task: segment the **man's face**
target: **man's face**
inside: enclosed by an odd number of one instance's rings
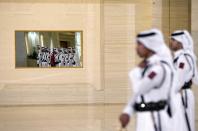
[[[138,42],[137,42],[136,51],[139,57],[143,58],[147,57],[148,53],[149,55],[149,51],[142,43]]]
[[[182,44],[174,39],[171,39],[170,44],[170,48],[172,51],[176,51],[182,48]]]

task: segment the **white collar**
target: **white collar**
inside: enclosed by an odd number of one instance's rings
[[[153,55],[148,58],[147,57],[147,61],[149,64],[153,64],[160,61],[159,57],[155,54]]]
[[[176,58],[181,55],[184,54],[184,50],[182,49],[175,51],[174,54],[174,58]]]

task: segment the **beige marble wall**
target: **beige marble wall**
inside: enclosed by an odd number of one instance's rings
[[[191,13],[192,11],[191,18],[192,16],[191,20],[192,18],[191,27],[192,33],[194,40],[195,45],[195,49],[198,55],[198,45],[197,47],[198,43],[198,23],[197,25],[198,21],[198,1],[194,0],[192,0],[192,9]]]
[[[0,92],[1,104],[44,104],[57,103],[61,104],[70,103],[100,103],[104,102],[109,103],[124,103],[130,95],[130,87],[128,83],[128,72],[139,60],[135,54],[135,34],[142,30],[152,27],[157,27],[162,29],[167,38],[171,30],[178,28],[174,24],[170,26],[171,23],[175,23],[176,18],[179,20],[182,18],[187,19],[188,15],[182,16],[181,15],[175,18],[173,14],[177,16],[174,12],[182,7],[186,11],[185,2],[180,1],[178,5],[173,0],[171,3],[167,0],[163,1],[125,0],[97,0],[93,1],[85,0],[69,1],[57,0],[59,1],[48,0],[44,2],[41,0],[35,1],[11,0],[7,1],[1,0],[0,5],[1,28],[0,35],[2,36],[0,47],[5,50],[0,51],[1,58],[0,69],[1,73],[0,82]],[[84,68],[80,69],[14,69],[14,30],[18,29],[61,30],[73,30],[77,29],[83,30],[84,38],[83,44],[84,60]],[[196,34],[196,5],[194,1],[192,17],[192,32],[195,37]],[[179,25],[185,22],[183,19]],[[183,25],[187,28],[187,23]],[[169,4],[172,4],[171,9]],[[174,11],[169,13],[169,10]]]
[[[162,29],[163,24],[161,23],[164,22],[163,19],[164,15],[163,17],[163,11],[164,5],[163,0],[153,0],[152,5],[152,26],[155,28]]]
[[[48,0],[44,1],[40,0],[32,0],[28,1],[20,0],[0,0],[0,7],[1,27],[0,35],[2,39],[0,39],[0,48],[3,49],[0,53],[0,62],[0,71],[2,75],[0,77],[0,91],[1,105],[18,104],[61,104],[84,103],[99,103],[103,102],[110,103],[119,103],[126,102],[130,93],[130,88],[128,82],[128,72],[138,60],[134,52],[135,42],[134,36],[137,32],[152,27],[152,4],[151,0],[147,1],[141,0],[77,0],[73,1],[69,0]],[[14,38],[14,30],[29,30],[83,30],[83,61],[83,68],[73,69],[15,69]]]
[[[198,23],[197,25],[198,21],[198,1],[196,0],[192,0],[192,4],[191,2],[192,6],[191,11],[192,12],[191,17],[191,28],[192,34],[194,41],[194,45],[196,54],[198,57]],[[198,96],[197,98],[198,94],[198,87],[194,87],[193,89],[194,91],[196,102],[196,107],[195,105],[196,111],[196,122],[198,123]],[[198,124],[196,125],[196,129],[198,129]]]
[[[55,96],[58,100],[50,102],[55,103],[57,102],[66,99],[58,95],[62,93],[66,96],[70,95],[79,91],[80,97],[75,100],[82,100],[81,102],[85,101],[81,99],[82,97],[87,100],[89,96],[85,94],[96,91],[101,89],[102,70],[100,65],[101,61],[100,22],[100,1],[96,0],[91,2],[89,0],[69,1],[53,1],[49,0],[45,1],[35,1],[11,0],[9,1],[0,1],[0,19],[1,17],[0,26],[0,49],[2,49],[0,52],[0,74],[1,72],[0,81],[0,91],[1,103],[9,103],[18,104],[22,103],[23,99],[30,102],[35,100],[39,103],[45,103],[43,101],[48,101],[50,96],[48,92],[56,93],[50,97]],[[14,34],[15,30],[83,30],[83,68],[41,69],[15,69],[15,43]],[[60,86],[70,90],[70,91],[63,90],[58,88]],[[81,95],[79,90],[85,89]],[[35,88],[31,94],[31,88]],[[74,98],[71,97],[70,104]],[[24,88],[20,88],[21,84]],[[46,87],[52,88],[50,89],[44,87]],[[45,98],[42,96],[48,96]],[[23,86],[25,83],[26,87]]]
[[[190,0],[153,0],[153,27],[157,27],[157,28],[161,29],[164,34],[167,45],[169,42],[169,34],[175,30],[184,29],[186,29],[190,31],[191,29],[190,24],[191,26],[191,7],[190,3],[191,4]]]
[[[190,15],[191,11],[190,13],[190,0],[170,0],[170,30],[171,32],[175,30],[181,29],[185,29],[190,31],[190,26],[191,22]]]
[[[151,28],[152,22],[151,15],[152,17],[152,4],[150,0],[146,1],[142,0],[104,0],[104,58],[104,69],[105,77],[104,75],[105,83],[105,101],[108,103],[126,102],[127,98],[126,96],[131,96],[131,89],[129,83],[128,77],[128,73],[138,61],[136,54],[135,48],[136,44],[135,41],[135,37],[138,32],[146,29]]]
[[[100,48],[98,48],[100,45],[100,25],[99,21],[100,9],[98,4],[87,4],[86,2],[81,4],[59,3],[34,3],[26,2],[22,3],[6,2],[1,2],[0,5],[1,29],[0,34],[3,39],[0,40],[1,45],[0,46],[3,50],[0,52],[1,58],[0,68],[3,75],[0,76],[0,83],[27,83],[32,84],[36,83],[47,84],[55,84],[80,83],[90,83],[94,85],[99,85],[100,80],[98,76],[100,76],[100,66],[96,66],[94,65],[100,62]],[[23,30],[83,30],[83,47],[84,55],[83,68],[77,69],[15,69],[15,48],[14,31],[19,29]]]

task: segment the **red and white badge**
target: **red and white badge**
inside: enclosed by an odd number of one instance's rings
[[[182,61],[179,65],[179,68],[183,69],[185,65]]]
[[[151,79],[153,79],[157,74],[153,71],[147,76]]]

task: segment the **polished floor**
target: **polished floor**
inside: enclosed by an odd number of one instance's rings
[[[0,107],[0,131],[118,131],[119,127],[118,116],[124,105],[116,105],[71,105],[63,106],[65,105],[59,106],[61,105],[53,106],[39,106],[13,107]],[[129,131],[134,131],[135,126],[134,125],[136,120],[132,119],[129,127],[128,128]],[[197,120],[196,124],[198,128],[198,121]]]

